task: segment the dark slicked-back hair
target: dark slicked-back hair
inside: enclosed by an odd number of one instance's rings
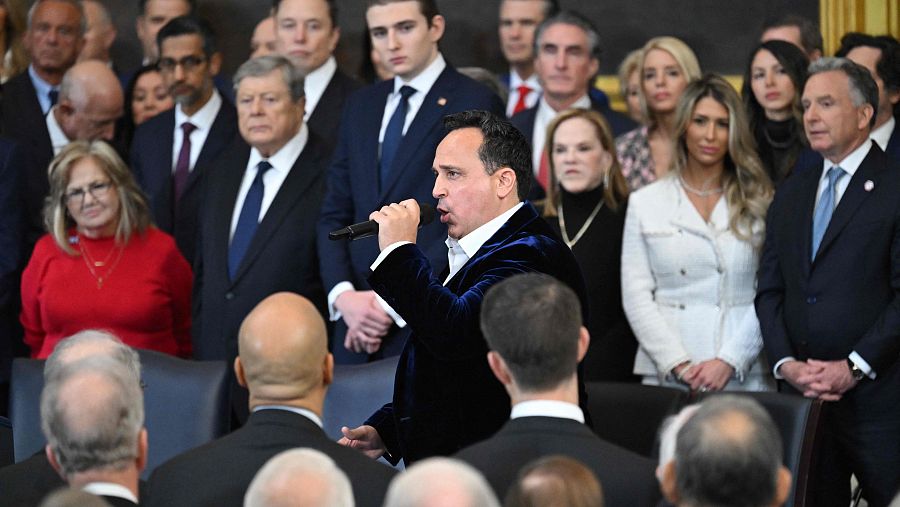
[[[517,194],[520,200],[526,200],[531,188],[533,180],[532,157],[528,142],[522,133],[506,120],[498,117],[490,112],[479,110],[470,110],[443,117],[443,124],[448,133],[458,129],[467,128],[478,128],[482,134],[483,140],[478,153],[480,159],[489,175],[503,167],[509,167],[515,172],[517,181]]]
[[[338,16],[339,12],[336,0],[323,0],[328,7],[328,11],[330,19],[332,24],[332,28],[338,27]],[[273,0],[272,5],[272,14],[277,15],[280,6],[283,2],[283,0]]]
[[[157,46],[161,55],[162,51],[162,44],[165,39],[185,35],[197,35],[201,37],[203,41],[203,51],[206,56],[210,57],[217,52],[217,45],[215,35],[211,27],[207,21],[202,18],[192,15],[187,15],[174,18],[164,25],[157,34]]]
[[[150,0],[139,0],[138,3],[139,11],[138,11],[141,16],[145,14],[146,5]],[[190,6],[189,12],[192,14],[196,12],[196,0],[182,0]]]
[[[488,346],[503,358],[519,388],[525,391],[536,392],[554,388],[575,375],[578,361],[577,354],[579,334],[582,323],[581,306],[578,298],[573,290],[551,276],[540,273],[523,273],[511,277],[497,284],[488,291],[481,308],[480,325]]]
[[[883,80],[885,89],[891,92],[900,92],[900,41],[889,35],[874,36],[857,32],[850,32],[841,37],[841,46],[834,56],[845,57],[852,49],[863,46],[881,50],[881,56],[876,65],[876,71],[879,77]],[[900,112],[900,102],[894,105],[893,115],[897,116]]]
[[[440,15],[436,0],[412,0],[418,3],[421,12],[426,19],[429,27],[431,26],[433,18],[438,15]],[[366,10],[375,6],[383,6],[395,3],[410,1],[410,0],[366,0]]]
[[[801,43],[805,52],[809,54],[816,50],[824,53],[824,47],[823,38],[818,25],[810,19],[800,16],[791,14],[782,17],[769,20],[764,25],[760,33],[762,33],[770,29],[791,26],[797,27],[800,33]]]

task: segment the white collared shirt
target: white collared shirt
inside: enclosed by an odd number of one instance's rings
[[[475,255],[478,251],[509,219],[517,211],[522,207],[523,203],[519,203],[503,213],[467,234],[458,240],[448,237],[445,243],[448,247],[448,264],[451,270],[448,276],[443,283],[445,286],[470,258]],[[462,250],[462,254],[453,246],[458,245]]]
[[[385,132],[390,119],[399,105],[401,96],[399,92],[400,88],[405,85],[411,86],[417,91],[408,98],[408,106],[403,131],[404,135],[424,102],[425,97],[446,67],[446,62],[439,52],[434,61],[430,64],[418,75],[408,82],[404,82],[398,75],[393,78],[393,91],[387,98],[379,134],[379,150],[384,138]]]
[[[297,159],[306,145],[308,138],[308,128],[304,122],[296,135],[288,141],[285,145],[269,158],[264,158],[256,148],[252,148],[233,211],[230,230],[230,238],[233,237],[244,201],[258,170],[257,165],[265,159],[273,166],[263,176],[264,192],[259,215],[259,222],[261,222]]]
[[[33,65],[29,65],[27,70],[33,86],[35,89],[36,95],[42,111],[42,114],[46,115],[51,108],[51,103],[49,93],[52,90],[59,91],[59,86],[54,86],[42,79],[33,68]]]
[[[569,419],[577,421],[583,424],[585,421],[583,412],[579,406],[571,403],[553,400],[530,400],[518,403],[513,406],[510,415],[510,419],[515,419],[523,417],[551,417]]]
[[[193,116],[187,116],[180,105],[176,106],[172,156],[172,169],[174,173],[183,141],[183,135],[182,124],[187,121],[193,124],[196,128],[190,135],[191,147],[189,170],[193,170],[206,139],[222,105],[222,97],[214,87],[213,92],[209,100]]]
[[[54,156],[59,154],[59,153],[70,141],[66,135],[62,130],[56,118],[55,112],[56,106],[54,106],[48,113],[45,118],[45,120],[50,138]]]
[[[882,150],[883,151],[887,151],[887,146],[894,131],[896,123],[896,120],[892,115],[888,121],[870,133],[870,138],[875,141]]]
[[[507,117],[512,117],[514,108],[519,99],[519,92],[518,87],[524,84],[533,90],[525,97],[525,102],[526,108],[531,108],[536,105],[542,93],[542,88],[535,72],[530,77],[524,80],[519,75],[514,69],[510,69],[509,93],[506,111]]]
[[[534,175],[538,174],[543,153],[547,126],[559,112],[554,110],[546,101],[544,96],[541,96],[536,113],[532,136],[533,158],[533,165]],[[567,109],[580,108],[591,109],[590,95],[586,94],[570,105]]]
[[[337,69],[335,58],[331,55],[323,65],[309,73],[304,79],[305,110],[304,115],[304,121],[308,120],[313,113],[324,92]]]
[[[295,413],[309,419],[319,427],[323,429],[323,423],[320,417],[315,413],[310,410],[302,408],[282,405],[261,405],[253,408],[252,412],[255,413],[262,410],[281,410]]]
[[[123,485],[109,482],[91,482],[82,487],[82,490],[96,496],[103,496],[116,497],[126,499],[138,505],[138,499],[133,492]]]

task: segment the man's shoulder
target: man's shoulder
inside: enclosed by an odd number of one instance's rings
[[[135,129],[134,139],[132,144],[136,145],[140,143],[157,143],[161,141],[159,137],[161,133],[168,131],[174,131],[175,117],[174,107],[160,113],[144,122]]]
[[[27,92],[36,93],[33,83],[27,70],[26,70],[9,79],[2,87],[4,96],[10,96],[21,97],[23,93]]]

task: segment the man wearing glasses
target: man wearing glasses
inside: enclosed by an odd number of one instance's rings
[[[158,32],[157,41],[160,57],[158,64],[164,82],[176,104],[173,109],[162,113],[141,125],[137,130],[131,148],[131,166],[140,185],[147,195],[154,219],[159,228],[175,237],[178,247],[189,263],[193,263],[195,239],[200,202],[200,183],[204,166],[209,164],[230,142],[236,135],[237,118],[234,106],[218,92],[212,78],[219,72],[222,58],[216,47],[215,38],[208,24],[202,19],[192,16],[181,16],[171,20]]]

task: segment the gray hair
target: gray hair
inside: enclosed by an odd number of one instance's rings
[[[392,480],[385,498],[384,507],[423,507],[429,504],[429,500],[436,498],[452,498],[452,503],[461,507],[499,507],[499,502],[484,477],[473,467],[456,459],[437,457],[423,460],[415,464]]]
[[[775,499],[779,471],[782,461],[782,443],[777,428],[769,415],[758,402],[750,398],[733,395],[716,395],[702,402],[695,414],[688,419],[678,433],[675,452],[676,485],[682,499],[689,505],[728,505],[736,507],[756,507],[768,505]]]
[[[269,459],[253,478],[244,497],[244,507],[298,507],[308,505],[332,507],[354,507],[355,503],[350,480],[331,458],[322,452],[311,448],[301,448],[284,451]]]
[[[280,70],[283,81],[290,91],[291,98],[294,103],[304,97],[304,77],[302,73],[290,60],[283,56],[279,55],[267,55],[250,59],[239,67],[233,78],[234,90],[237,91],[241,81],[247,77],[258,77],[265,76],[276,70]]]
[[[79,34],[82,38],[87,31],[87,20],[82,3],[78,0],[36,0],[29,9],[27,15],[27,26],[28,30],[31,30],[33,16],[39,5],[48,1],[52,1],[60,3],[65,3],[73,6],[78,10],[81,19],[79,29]]]
[[[122,470],[139,455],[139,440],[144,418],[143,394],[139,384],[130,372],[121,364],[107,357],[96,357],[87,358],[63,365],[58,372],[45,386],[41,396],[41,428],[59,465],[63,476],[68,477],[80,472],[105,469]],[[75,393],[67,388],[73,381],[90,379],[92,388]]]
[[[141,367],[140,358],[134,349],[126,345],[117,337],[108,331],[93,329],[87,329],[79,332],[58,342],[53,351],[47,359],[44,366],[44,380],[46,384],[57,376],[61,368],[67,364],[73,362],[70,356],[75,355],[75,360],[96,355],[109,358],[122,365],[140,385]],[[78,355],[78,349],[83,347],[94,348],[94,354]],[[106,353],[97,353],[101,350]]]
[[[876,119],[879,103],[879,94],[877,86],[870,72],[865,68],[846,58],[838,57],[823,57],[810,64],[808,70],[810,79],[815,74],[834,71],[843,72],[848,78],[850,97],[855,107],[862,107],[867,103],[873,107],[873,113],[869,125],[870,130],[874,126]]]
[[[562,10],[547,18],[540,23],[537,28],[534,36],[533,49],[535,57],[539,56],[540,47],[544,32],[550,27],[557,24],[563,24],[575,26],[584,31],[587,37],[591,57],[599,61],[602,53],[602,45],[600,36],[598,30],[590,20],[583,15],[575,11],[569,10]]]

